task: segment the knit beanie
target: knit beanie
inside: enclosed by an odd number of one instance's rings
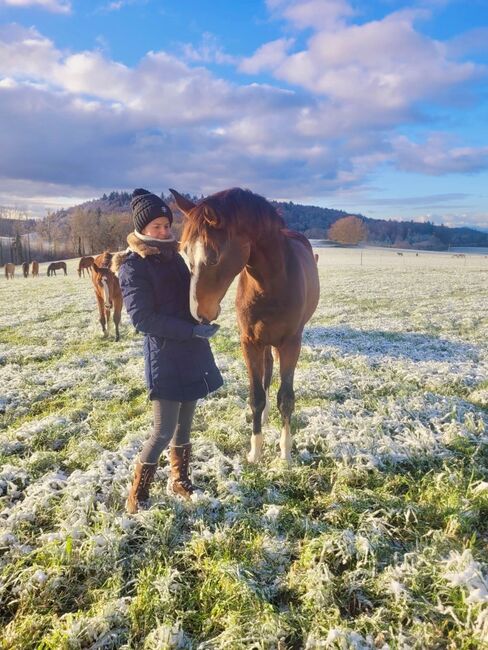
[[[159,197],[142,188],[138,188],[132,193],[131,206],[134,225],[136,232],[141,233],[148,224],[155,219],[163,216],[168,218],[170,225],[173,223],[173,216],[171,210],[167,204]]]

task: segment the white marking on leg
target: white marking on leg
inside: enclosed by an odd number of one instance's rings
[[[280,448],[281,452],[280,456],[283,461],[291,462],[291,450],[292,442],[290,430],[290,423],[286,422],[282,429],[280,441]]]
[[[191,276],[189,301],[190,303],[190,312],[195,319],[199,321],[201,320],[198,314],[198,302],[196,296],[196,287],[202,262],[205,260],[205,252],[203,244],[198,241],[188,249],[188,257],[190,264]]]
[[[251,449],[247,457],[249,463],[258,463],[262,457],[262,453],[263,437],[261,433],[257,434],[253,434],[251,437]]]
[[[269,389],[269,387],[266,391],[266,401],[262,416],[262,425],[265,426],[268,424],[270,406]]]

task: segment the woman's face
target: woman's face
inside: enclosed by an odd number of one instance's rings
[[[171,232],[169,219],[165,216],[161,216],[153,220],[142,230],[142,234],[157,239],[165,240],[171,238]]]

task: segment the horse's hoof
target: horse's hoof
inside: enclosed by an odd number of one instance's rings
[[[262,455],[251,452],[249,452],[247,456],[247,461],[252,464],[257,464],[261,460],[261,456]]]

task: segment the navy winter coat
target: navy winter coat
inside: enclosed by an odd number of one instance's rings
[[[125,307],[136,330],[144,334],[144,349],[146,381],[150,399],[164,399],[182,402],[195,400],[204,397],[221,386],[223,382],[207,339],[192,337],[193,327],[197,322],[190,313],[189,300],[190,273],[182,257],[177,253],[169,260],[160,255],[151,255],[144,258],[132,251],[119,268],[119,280]]]

